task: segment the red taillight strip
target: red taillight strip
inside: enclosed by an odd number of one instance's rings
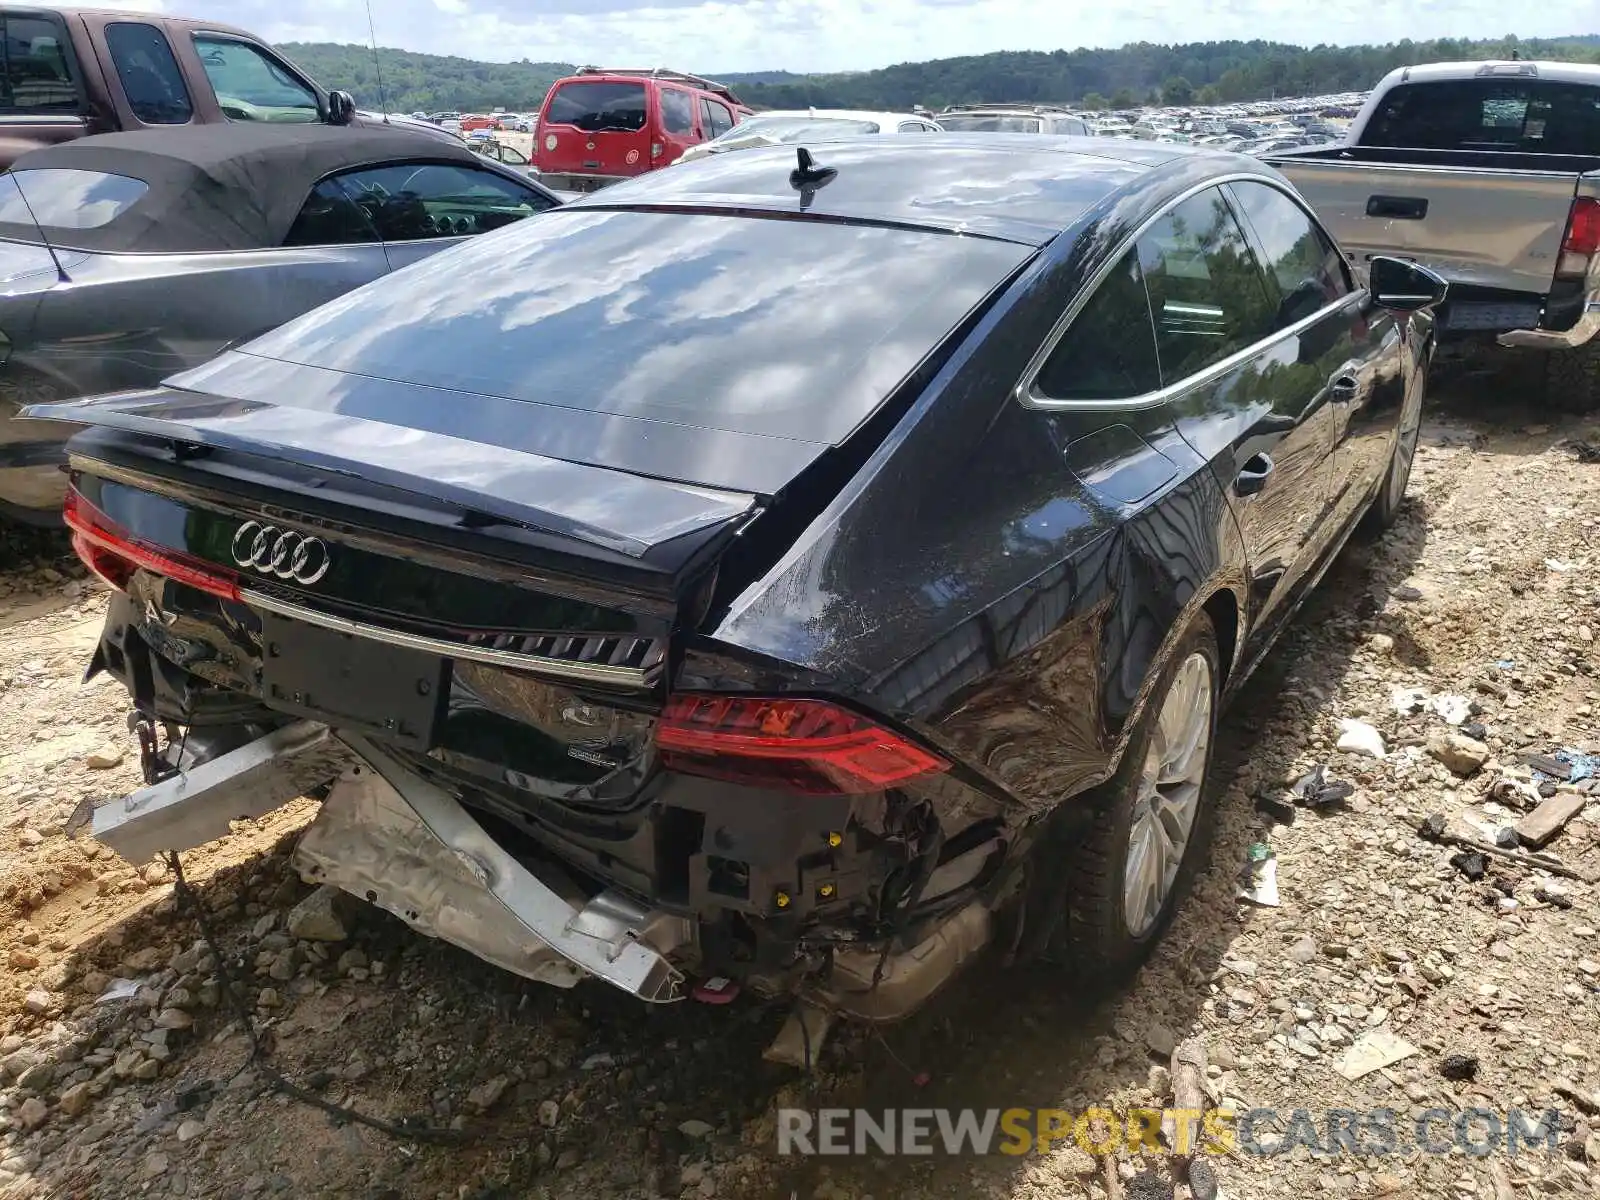
[[[878,791],[947,770],[951,764],[939,755],[861,715],[822,700],[679,693],[669,699],[656,730],[656,743],[666,766],[680,772],[816,794],[857,794]]]
[[[143,569],[223,599],[236,600],[240,599],[237,576],[233,572],[180,552],[156,546],[124,530],[86,499],[74,488],[69,488],[63,510],[64,521],[73,532],[74,549],[89,568],[114,587],[123,589],[133,569]],[[117,560],[128,569],[120,572],[114,568]],[[105,557],[108,553],[114,561],[108,562]]]
[[[1587,197],[1579,197],[1573,202],[1563,239],[1562,252],[1590,256],[1600,250],[1600,200]]]

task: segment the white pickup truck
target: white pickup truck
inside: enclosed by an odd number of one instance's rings
[[[1266,156],[1292,181],[1361,269],[1376,254],[1411,259],[1430,267],[1450,281],[1450,298],[1438,315],[1440,340],[1495,340],[1501,345],[1545,351],[1546,395],[1552,404],[1585,411],[1600,404],[1600,173],[1600,65],[1511,60],[1432,64],[1395,70],[1375,88],[1341,145]]]

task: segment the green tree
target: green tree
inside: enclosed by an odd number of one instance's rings
[[[1221,101],[1220,94],[1216,85],[1208,84],[1201,88],[1195,95],[1195,102],[1200,105],[1207,106],[1218,105]]]
[[[1111,97],[1111,108],[1120,110],[1137,107],[1137,101],[1131,88],[1125,86],[1117,89]]]
[[[1176,76],[1166,80],[1162,87],[1161,94],[1163,103],[1172,106],[1184,106],[1193,103],[1195,91],[1194,87],[1186,77]]]
[[[1089,92],[1081,100],[1082,107],[1091,111],[1101,111],[1109,107],[1109,102],[1105,96],[1098,92]]]

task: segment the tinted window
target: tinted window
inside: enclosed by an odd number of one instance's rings
[[[1055,399],[1112,399],[1133,397],[1161,389],[1162,383],[1148,301],[1137,252],[1131,250],[1105,278],[1046,361],[1035,381],[1040,393]]]
[[[365,213],[336,181],[326,180],[316,186],[298,215],[285,240],[287,246],[309,246],[374,243],[380,240],[376,229]]]
[[[726,132],[733,127],[734,123],[730,110],[719,102],[703,99],[703,116],[707,136],[714,137]]]
[[[343,191],[365,214],[385,242],[461,236],[485,232],[530,216],[553,205],[544,195],[493,172],[463,165],[436,163],[416,163],[355,170],[335,177]]]
[[[319,122],[321,115],[316,94],[262,48],[247,42],[206,35],[197,35],[194,39],[195,49],[225,115],[232,121]]]
[[[563,83],[550,98],[545,118],[547,122],[571,125],[588,132],[598,132],[607,130],[636,131],[643,129],[646,122],[646,89],[642,83],[611,82],[594,81]]]
[[[693,108],[693,97],[688,93],[677,88],[663,87],[660,93],[661,112],[663,128],[666,132],[676,134],[692,134],[694,121]]]
[[[106,45],[114,63],[126,98],[135,117],[145,124],[184,124],[192,117],[193,107],[186,85],[164,34],[156,27],[145,23],[115,22],[105,26]]]
[[[78,91],[69,68],[64,47],[65,34],[56,23],[45,17],[4,16],[3,62],[0,66],[0,112],[26,113],[30,112],[77,111],[79,104]]]
[[[1164,383],[1173,384],[1269,335],[1274,323],[1265,279],[1248,248],[1241,231],[1220,190],[1213,187],[1177,205],[1160,219],[1138,240],[1138,252],[1156,328],[1158,353]]]
[[[252,345],[252,353],[355,374],[604,413],[814,442],[833,442],[847,436],[1032,249],[1003,241],[835,223],[729,219],[723,216],[582,209],[558,210],[489,239],[474,240],[283,327]],[[562,448],[577,461],[605,461],[606,445],[580,436]],[[714,483],[728,467],[708,459],[683,478]],[[497,406],[465,398],[481,414]]]
[[[1256,243],[1262,263],[1278,292],[1278,328],[1314,313],[1352,291],[1344,261],[1332,243],[1297,204],[1285,194],[1265,184],[1239,182],[1230,187]]]
[[[143,181],[120,175],[73,169],[41,169],[11,172],[32,216],[40,225],[64,229],[94,229],[108,224],[138,201],[149,190]]]
[[[1515,150],[1576,155],[1594,154],[1600,146],[1600,87],[1525,78],[1492,78],[1401,85],[1386,93],[1361,135],[1361,145],[1453,150]]]

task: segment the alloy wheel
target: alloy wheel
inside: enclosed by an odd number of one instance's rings
[[[1191,837],[1199,808],[1212,735],[1212,671],[1208,658],[1193,652],[1182,662],[1163,700],[1139,779],[1124,868],[1124,919],[1131,935],[1141,937],[1157,923],[1171,895]]]

